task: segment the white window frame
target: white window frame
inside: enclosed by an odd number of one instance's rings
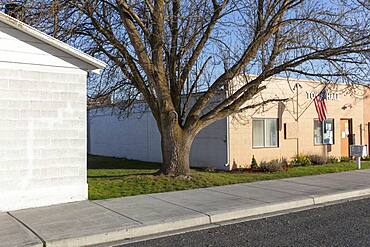
[[[279,146],[279,123],[278,118],[253,118],[252,121],[252,148],[278,148]],[[266,138],[266,120],[275,120],[276,122],[276,145],[268,146],[265,144],[267,143]],[[254,125],[254,121],[260,121],[262,120],[263,122],[263,142],[264,142],[263,146],[255,146],[254,143],[254,130],[253,132]]]
[[[315,118],[313,122],[313,139],[314,145],[334,145],[335,143],[335,119],[333,118],[329,118],[321,122],[321,139],[320,143],[318,143],[316,142],[315,133],[315,122],[320,122],[318,121],[320,120]],[[325,144],[324,141],[324,125],[326,121],[331,121],[333,126],[332,125],[333,131],[333,143],[329,144]]]

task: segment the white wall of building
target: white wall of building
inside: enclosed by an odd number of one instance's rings
[[[81,70],[88,70],[92,69],[92,66],[78,59],[73,56],[31,36],[12,27],[0,21],[0,39],[1,43],[0,48],[0,68],[27,69],[32,66],[31,70],[39,70],[48,72],[52,71],[76,73],[81,73]]]
[[[160,135],[155,120],[150,112],[132,114],[130,117],[122,119],[109,107],[90,110],[89,117],[89,153],[91,154],[125,158],[145,161],[158,162],[162,162]],[[195,139],[192,147],[190,160],[192,167],[207,167],[224,170],[229,169],[225,165],[227,162],[226,119],[215,123],[202,130]]]
[[[39,41],[23,32],[14,29],[0,21],[0,167],[0,212],[25,208],[49,205],[87,199],[86,136],[86,78],[87,74],[84,70],[88,66],[69,55]]]

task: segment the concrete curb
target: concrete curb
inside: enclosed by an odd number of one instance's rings
[[[66,247],[87,246],[96,245],[106,243],[114,242],[149,235],[153,235],[161,233],[195,227],[210,224],[209,216],[204,215],[204,216],[195,218],[187,219],[180,220],[171,222],[166,222],[159,224],[148,225],[144,225],[136,227],[117,229],[118,230],[105,233],[83,236],[76,238],[63,239],[50,241],[45,241],[47,247]]]
[[[315,196],[308,196],[306,198],[279,203],[273,203],[262,206],[257,206],[253,208],[237,209],[226,212],[221,211],[211,215],[206,215],[189,219],[178,220],[172,222],[168,221],[159,224],[147,225],[122,229],[117,229],[116,231],[86,236],[82,236],[77,238],[65,239],[50,241],[46,241],[46,246],[60,247],[77,246],[87,246],[103,244],[107,244],[130,239],[144,237],[149,235],[162,234],[167,232],[171,232],[215,224],[228,221],[241,219],[245,218],[295,209],[310,207],[317,205],[351,199],[370,195],[370,188],[368,188],[325,195]]]
[[[308,198],[306,199],[302,199],[294,201],[290,201],[281,203],[273,203],[253,208],[240,209],[227,212],[223,213],[223,212],[215,214],[210,216],[211,218],[211,223],[218,223],[222,222],[250,217],[269,213],[281,211],[297,208],[305,207],[314,205],[314,202],[312,198]]]
[[[321,204],[338,201],[354,198],[370,195],[370,188],[366,189],[362,189],[349,191],[326,195],[318,196],[313,196],[315,206],[316,205]]]

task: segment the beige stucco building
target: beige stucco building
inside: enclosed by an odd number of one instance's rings
[[[253,156],[259,161],[280,158],[291,158],[298,154],[316,154],[324,156],[349,156],[349,144],[356,144],[368,145],[369,139],[368,127],[370,120],[370,113],[365,106],[370,106],[370,101],[365,87],[341,84],[330,84],[326,86],[321,83],[308,80],[300,80],[281,78],[273,78],[265,82],[266,90],[260,95],[254,99],[255,103],[268,99],[278,98],[287,100],[283,102],[271,104],[239,114],[235,114],[228,119],[230,145],[229,162],[233,167],[248,166]],[[324,89],[325,90],[327,111],[327,120],[321,124],[318,118],[313,98]],[[245,83],[243,78],[235,81],[236,85]]]
[[[369,134],[370,112],[366,109],[370,104],[370,100],[364,86],[348,86],[344,84],[330,84],[326,86],[321,83],[313,81],[282,78],[273,78],[263,83],[267,86],[264,91],[247,104],[257,103],[269,99],[287,99],[283,102],[276,102],[237,114],[232,115],[209,126],[200,132],[193,143],[190,160],[192,166],[203,167],[210,167],[223,170],[229,170],[240,167],[249,167],[253,156],[259,162],[283,157],[289,159],[298,154],[316,154],[324,156],[349,156],[349,144],[360,144],[367,145],[369,141]],[[114,112],[109,107],[90,111],[89,124],[89,152],[92,154],[121,157],[146,161],[161,162],[160,136],[153,118],[150,112],[134,114],[126,119],[118,119]],[[319,122],[313,99],[325,87],[327,118],[326,122]],[[239,76],[231,83],[228,93],[231,93],[252,78],[244,76]]]

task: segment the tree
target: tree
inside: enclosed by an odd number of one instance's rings
[[[33,9],[43,13],[44,17],[53,13],[50,19],[54,27],[46,25],[47,29],[57,37],[68,41],[107,61],[110,65],[100,79],[95,78],[93,85],[94,97],[105,96],[113,92],[119,96],[121,105],[127,109],[139,98],[145,99],[156,121],[160,133],[163,158],[162,174],[185,175],[189,173],[189,156],[192,142],[199,131],[214,122],[238,112],[282,99],[271,99],[256,103],[251,103],[253,98],[264,90],[263,81],[275,75],[281,74],[310,77],[327,81],[340,81],[348,83],[356,83],[367,80],[369,72],[369,60],[364,54],[368,54],[370,46],[369,29],[369,2],[365,0],[196,0],[59,0],[57,6],[49,1],[32,1]],[[230,84],[235,77],[245,73],[252,73],[256,75],[235,91],[229,91]],[[58,20],[58,28],[55,32],[55,20]],[[226,94],[224,98],[219,99],[219,94]]]

